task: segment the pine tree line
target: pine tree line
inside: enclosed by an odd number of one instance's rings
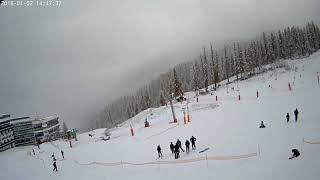
[[[136,92],[130,95],[125,96],[107,105],[96,118],[96,128],[104,127],[109,128],[113,127],[136,115],[140,112],[149,108],[162,106],[166,105],[172,94],[176,97],[183,95],[183,92],[193,91],[197,92],[201,89],[205,92],[212,90],[216,90],[222,80],[230,81],[230,77],[235,77],[235,80],[242,80],[265,71],[276,68],[281,67],[282,60],[287,59],[294,59],[306,57],[320,49],[320,34],[319,27],[312,22],[309,22],[303,27],[292,26],[276,32],[267,33],[263,32],[261,36],[249,42],[236,42],[231,45],[225,45],[222,50],[214,49],[212,42],[208,47],[203,47],[199,55],[194,61],[182,63],[177,65],[166,73],[161,74],[159,77],[152,81],[147,85],[141,88]],[[270,65],[267,70],[265,65]]]

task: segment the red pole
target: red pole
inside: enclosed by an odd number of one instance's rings
[[[187,122],[185,114],[185,111],[184,113],[184,124],[188,123]]]
[[[174,123],[177,123],[177,119],[175,117],[173,120]]]
[[[191,122],[191,119],[189,114],[187,115],[188,121],[189,122]]]
[[[289,92],[290,91],[292,90],[290,83],[288,83]]]
[[[134,136],[134,132],[132,127],[130,125],[130,131],[132,136]]]
[[[256,91],[257,99],[259,97],[259,93],[257,89],[257,93]]]
[[[216,101],[218,101],[218,97],[216,95]]]

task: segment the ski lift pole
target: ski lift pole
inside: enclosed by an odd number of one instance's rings
[[[171,108],[172,112],[173,120],[174,123],[177,123],[177,121],[174,110],[173,103],[172,102],[173,94],[171,94],[170,103]]]
[[[189,106],[188,108],[189,100],[187,103],[187,121],[190,122],[191,120],[189,112]]]

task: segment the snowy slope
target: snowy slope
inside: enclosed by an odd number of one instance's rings
[[[112,138],[108,141],[99,140],[105,129],[98,129],[91,133],[95,137],[89,137],[87,133],[81,134],[78,142],[73,142],[73,148],[69,148],[69,143],[64,141],[57,141],[42,145],[40,151],[33,147],[26,147],[11,149],[0,154],[0,180],[13,179],[90,179],[94,180],[107,179],[224,179],[269,179],[319,179],[320,155],[320,144],[309,144],[302,141],[320,142],[320,112],[318,107],[320,100],[320,86],[317,81],[316,72],[320,72],[320,53],[316,53],[307,59],[288,61],[293,70],[289,71],[278,69],[272,72],[268,72],[239,83],[224,85],[213,95],[200,96],[197,103],[193,93],[188,93],[190,113],[192,118],[190,123],[184,125],[182,109],[187,104],[175,103],[175,108],[179,124],[168,123],[172,120],[170,107],[162,107],[145,111],[112,130]],[[188,154],[182,153],[180,161],[175,161],[169,149],[170,141],[175,142],[178,138],[184,143],[192,134],[197,138],[197,152],[210,146],[210,150],[200,154],[193,150]],[[292,148],[296,148],[303,152],[300,158],[288,160]],[[53,151],[58,159],[58,172],[53,172],[51,156]],[[156,147],[159,143],[162,147],[164,156],[161,160],[157,160]],[[296,107],[300,111],[298,123],[293,122],[293,111]],[[150,120],[151,127],[145,129],[143,123],[146,117]],[[66,160],[61,160],[60,152],[61,148],[65,152]],[[135,131],[135,137],[130,136],[130,123]],[[289,112],[291,121],[287,125],[285,116]],[[259,129],[260,121],[264,121],[266,129]],[[32,148],[36,149],[36,156],[31,155]],[[292,91],[287,90],[289,81],[292,87]],[[253,156],[239,159],[239,155]],[[259,98],[255,97],[257,89],[259,93]],[[140,165],[149,162],[156,164]],[[214,101],[217,94],[219,101]],[[239,93],[241,97],[240,102],[238,98]],[[124,162],[135,163],[130,165]]]

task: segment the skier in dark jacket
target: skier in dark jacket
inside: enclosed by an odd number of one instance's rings
[[[157,147],[157,150],[159,158],[164,156],[162,154],[161,152],[161,148],[159,144]]]
[[[286,118],[287,120],[287,124],[289,121],[290,117],[289,113],[287,113]]]
[[[54,161],[53,164],[54,168],[53,171],[58,171],[57,168],[56,161]]]
[[[186,148],[186,152],[189,153],[189,148],[190,144],[189,140],[186,140],[185,144]]]
[[[174,147],[175,157],[175,159],[178,159],[179,158],[180,148],[177,143]]]
[[[195,143],[196,139],[193,135],[190,139],[190,140],[192,147],[193,150],[196,149]]]
[[[176,146],[178,145],[178,146],[184,153],[184,148],[183,150],[181,142],[179,139],[177,139]]]
[[[295,116],[295,121],[296,123],[298,119],[298,115],[299,111],[298,112],[297,107],[294,112]]]
[[[173,143],[171,141],[170,145],[170,149],[172,153],[173,155],[175,151],[174,150],[175,147]]]
[[[300,152],[296,149],[292,149],[293,156],[292,154],[291,158],[290,156],[289,159],[297,158],[296,157],[300,156]]]
[[[57,161],[56,160],[54,153],[52,155],[53,161]]]
[[[64,160],[64,151],[62,149],[61,152],[63,158]]]
[[[260,128],[265,128],[266,127],[263,122],[262,120],[261,123]]]

